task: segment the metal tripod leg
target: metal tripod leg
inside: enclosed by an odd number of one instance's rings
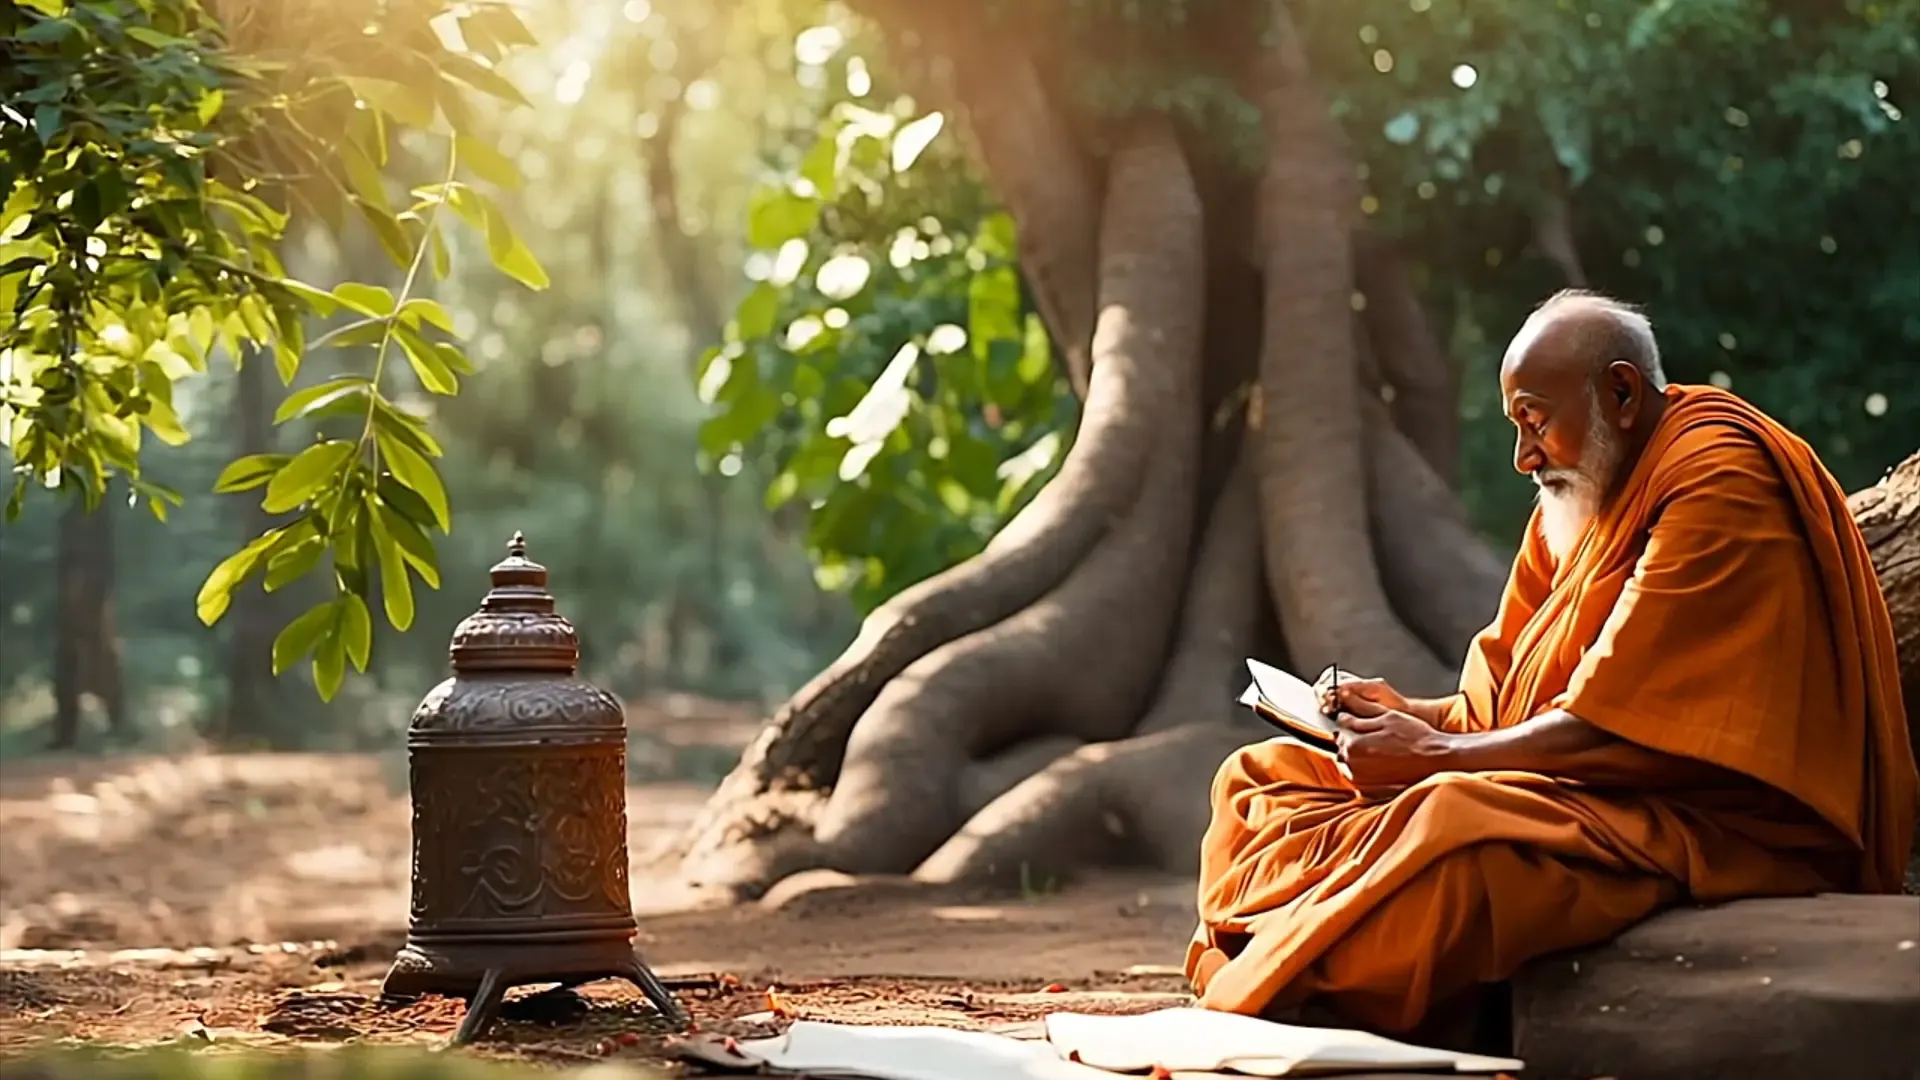
[[[477,990],[469,1001],[467,1013],[452,1040],[452,1045],[466,1045],[481,1035],[497,1016],[503,1001],[506,987],[502,972],[498,969],[489,969],[484,974]]]
[[[663,1017],[677,1030],[684,1029],[689,1022],[689,1017],[670,991],[636,953],[624,975],[637,986]]]

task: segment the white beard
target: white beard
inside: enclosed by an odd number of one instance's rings
[[[1598,512],[1616,474],[1623,450],[1620,438],[1601,413],[1598,395],[1588,388],[1589,413],[1587,432],[1579,464],[1571,468],[1547,468],[1534,473],[1543,536],[1556,563],[1562,563],[1572,554]]]

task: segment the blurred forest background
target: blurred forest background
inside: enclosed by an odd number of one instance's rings
[[[1076,405],[1011,261],[1019,239],[970,166],[961,127],[905,94],[870,26],[819,0],[529,0],[522,15],[539,40],[503,67],[536,107],[483,115],[526,179],[499,200],[553,279],[530,294],[471,259],[436,288],[480,370],[457,397],[409,398],[432,413],[457,526],[440,544],[441,589],[420,592],[413,630],[378,633],[372,665],[323,706],[303,664],[275,679],[267,652],[311,581],[269,595],[250,585],[213,631],[195,619],[194,597],[211,567],[266,526],[253,497],[208,495],[227,461],[293,441],[272,420],[287,392],[266,363],[216,366],[175,398],[191,443],[148,453],[148,475],[190,496],[166,524],[116,498],[93,514],[37,492],[18,521],[0,526],[0,754],[63,746],[391,747],[419,696],[443,676],[449,632],[476,604],[510,533],[522,529],[584,641],[584,674],[628,699],[680,693],[766,704],[783,697],[843,647],[865,608],[975,551],[1045,479],[1072,437]],[[1613,291],[1649,306],[1675,380],[1731,386],[1808,437],[1849,491],[1868,485],[1920,443],[1920,144],[1910,112],[1920,76],[1920,2],[1753,0],[1350,0],[1297,5],[1313,58],[1362,167],[1363,209],[1397,244],[1459,370],[1463,493],[1482,531],[1510,545],[1529,505],[1493,385],[1501,348],[1530,305],[1569,282]],[[318,285],[398,277],[370,233],[307,229],[289,243],[288,271]],[[336,349],[303,366],[300,386],[368,366],[361,350]],[[1203,95],[1158,105],[1191,117],[1225,106]],[[1118,70],[1090,92],[1125,100],[1133,83]],[[404,153],[388,163],[396,183],[423,182]]]

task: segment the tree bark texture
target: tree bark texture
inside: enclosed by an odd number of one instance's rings
[[[1908,712],[1916,759],[1920,761],[1920,722],[1915,719],[1915,709],[1920,706],[1920,451],[1905,459],[1878,484],[1852,495],[1848,504],[1867,544],[1891,614],[1900,663],[1902,692]]]
[[[282,623],[280,594],[249,588],[234,593],[227,642],[226,682],[227,698],[224,707],[213,719],[209,737],[215,744],[231,748],[277,744],[285,738],[279,705],[280,684],[272,673],[272,643]],[[254,349],[245,357],[236,374],[231,404],[236,456],[269,453],[275,449],[275,430],[271,421],[273,404],[269,382],[271,355]],[[256,501],[237,502],[239,543],[249,543],[275,523]]]
[[[1228,753],[1267,734],[1234,700],[1250,654],[1312,672],[1334,662],[1422,694],[1451,690],[1468,640],[1491,620],[1509,565],[1474,532],[1451,483],[1458,440],[1456,378],[1392,246],[1359,230],[1353,162],[1289,28],[1241,62],[1240,82],[1265,117],[1266,167],[1223,185],[1220,163],[1169,123],[1136,121],[1103,134],[1098,162],[1030,56],[935,6],[865,0],[896,35],[943,60],[928,94],[966,118],[987,179],[1018,224],[1026,282],[1070,369],[1086,356],[1082,425],[1060,473],[978,556],[905,591],[870,615],[848,649],[774,714],[707,805],[682,846],[687,880],[739,897],[762,895],[778,879],[817,868],[940,882],[1056,880],[1088,864],[1144,864],[1183,872],[1195,868],[1212,775]],[[1873,526],[1882,572],[1914,562],[1919,476],[1863,494],[1888,523]],[[1919,649],[1920,575],[1908,566],[1902,647],[1910,665]]]
[[[113,604],[114,560],[114,525],[111,505],[104,503],[89,510],[79,495],[72,495],[60,521],[56,588],[57,612],[54,669],[55,712],[49,748],[72,749],[81,737],[84,695],[96,699],[111,730],[122,731],[127,723],[122,654]]]

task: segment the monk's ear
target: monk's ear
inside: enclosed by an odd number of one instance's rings
[[[1645,379],[1638,367],[1628,360],[1614,360],[1608,365],[1607,376],[1608,388],[1613,398],[1617,416],[1616,423],[1622,428],[1630,428],[1634,422],[1645,394]]]

